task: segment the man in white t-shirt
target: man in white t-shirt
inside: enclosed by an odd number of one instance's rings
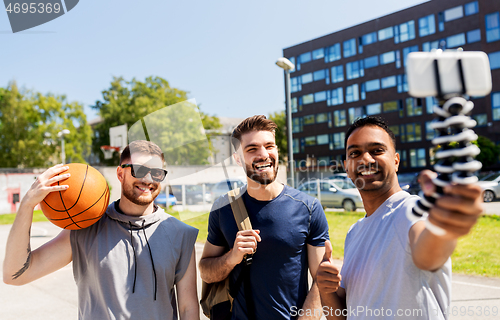
[[[407,216],[419,198],[402,191],[399,185],[397,175],[400,159],[397,153],[394,134],[383,120],[377,117],[368,117],[355,121],[346,134],[346,155],[345,168],[348,175],[355,183],[361,194],[367,215],[351,227],[345,239],[344,261],[341,272],[331,262],[331,243],[326,242],[326,251],[317,273],[317,281],[325,314],[328,319],[385,319],[389,318],[422,319],[447,319],[451,298],[451,255],[455,248],[458,238],[469,232],[482,212],[481,188],[476,185],[450,185],[444,188],[445,195],[439,198],[427,217],[412,222]],[[431,180],[436,174],[427,170],[421,173],[422,190],[427,194],[431,194],[436,190]],[[424,219],[445,230],[446,235],[438,236],[425,229]]]

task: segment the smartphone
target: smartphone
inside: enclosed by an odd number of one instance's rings
[[[442,95],[453,94],[462,94],[465,90],[465,94],[472,96],[485,96],[491,92],[492,86],[491,73],[488,56],[484,52],[478,51],[459,51],[453,50],[447,51],[438,50],[430,52],[413,52],[408,55],[407,66],[407,75],[409,94],[414,97],[418,97],[439,96],[436,78],[435,61],[437,61]],[[459,63],[459,59],[461,61],[463,73],[463,82],[466,86],[464,91],[460,74]]]

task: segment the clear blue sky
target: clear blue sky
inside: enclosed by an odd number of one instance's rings
[[[5,10],[0,13],[0,86],[5,87],[13,79],[21,87],[44,93],[65,94],[70,101],[78,101],[84,105],[89,121],[97,116],[89,106],[102,98],[101,91],[108,88],[113,76],[121,76],[128,80],[134,77],[141,81],[151,75],[167,79],[171,86],[190,92],[190,98],[195,98],[204,112],[212,115],[241,118],[257,114],[265,114],[284,109],[284,92],[283,71],[274,64],[283,49],[426,1],[422,0],[258,0],[253,1],[225,0],[161,0],[134,1],[124,0],[81,0],[75,8],[59,18],[37,27],[13,35]]]

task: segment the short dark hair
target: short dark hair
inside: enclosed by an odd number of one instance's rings
[[[235,128],[233,132],[231,141],[236,151],[238,149],[241,143],[241,136],[246,133],[254,131],[268,131],[273,133],[274,135],[278,126],[273,120],[267,119],[265,115],[255,115],[244,120]]]
[[[357,118],[354,122],[348,129],[345,136],[345,147],[347,147],[347,141],[352,132],[357,129],[366,126],[376,126],[382,129],[387,132],[393,143],[394,149],[396,149],[396,139],[394,134],[392,130],[388,126],[386,122],[383,118],[375,116],[368,116],[364,118]]]
[[[154,143],[149,141],[143,140],[138,140],[132,142],[124,148],[121,154],[120,159],[120,165],[126,161],[131,160],[131,154],[138,153],[148,154],[154,156],[159,156],[164,162],[164,155],[160,147]]]

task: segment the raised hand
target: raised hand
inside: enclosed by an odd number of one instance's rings
[[[67,179],[70,175],[69,173],[63,174],[59,174],[69,169],[68,167],[62,164],[58,164],[48,169],[39,176],[32,185],[28,191],[23,199],[24,203],[34,208],[37,204],[41,202],[50,192],[61,191],[68,189],[69,185],[57,185],[56,183],[63,180]]]
[[[332,246],[329,240],[325,240],[325,253],[323,259],[319,265],[316,277],[316,282],[318,286],[319,290],[321,294],[332,293],[337,291],[340,285],[341,278],[340,274],[340,270],[333,264],[332,255]]]

